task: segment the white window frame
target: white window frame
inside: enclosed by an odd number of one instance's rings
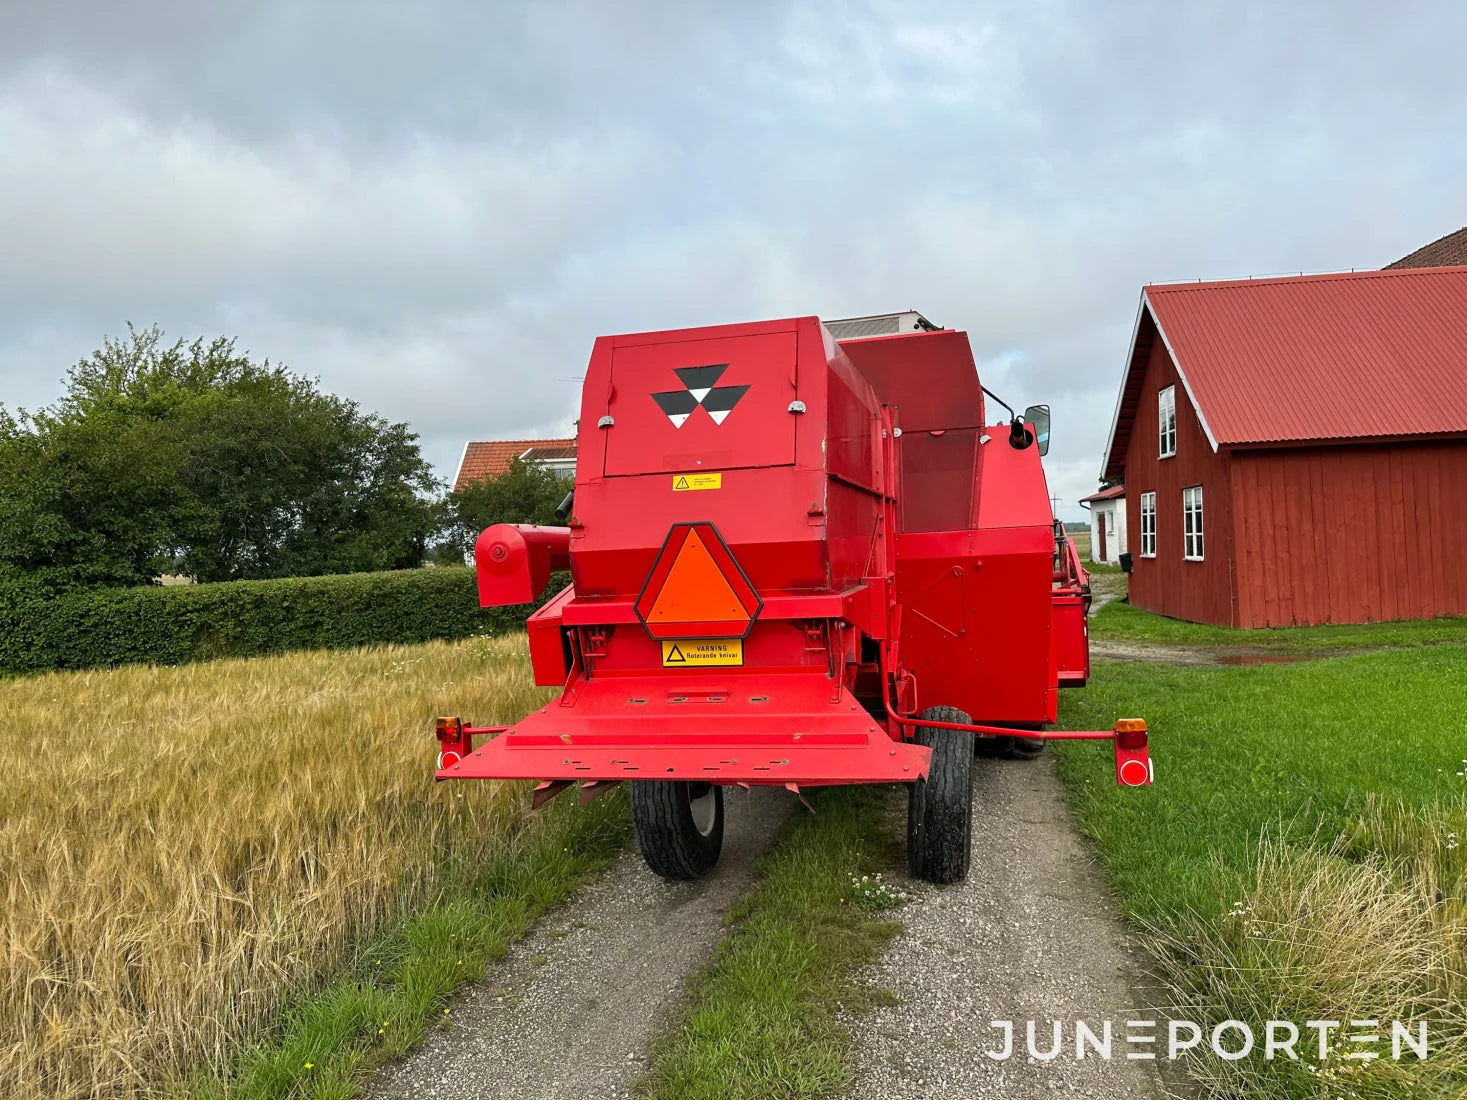
[[[1176,456],[1177,444],[1175,386],[1171,385],[1160,389],[1158,397],[1159,429],[1159,457],[1164,458]]]
[[[1182,490],[1183,498],[1183,531],[1184,561],[1203,561],[1205,557],[1203,491],[1201,486],[1192,486]]]
[[[1140,556],[1144,558],[1156,558],[1156,492],[1140,493]]]

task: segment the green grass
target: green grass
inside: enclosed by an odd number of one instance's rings
[[[1433,1038],[1446,1046],[1425,1064],[1374,1062],[1325,1094],[1321,1078],[1286,1062],[1197,1063],[1192,1069],[1215,1096],[1457,1096],[1467,1074],[1467,850],[1467,763],[1467,647],[1442,645],[1284,665],[1215,669],[1100,662],[1086,691],[1065,694],[1061,718],[1070,728],[1108,726],[1116,716],[1142,715],[1150,723],[1157,782],[1147,789],[1119,789],[1101,775],[1099,748],[1085,743],[1057,744],[1057,759],[1081,827],[1097,843],[1127,914],[1152,933],[1149,941],[1183,1014],[1192,1019],[1430,1018]],[[1407,635],[1437,639],[1445,624],[1320,629],[1308,647],[1342,643],[1348,632],[1367,632],[1374,645]]]
[[[629,820],[624,796],[614,794],[582,808],[565,798],[530,821],[505,847],[474,868],[459,868],[439,901],[414,918],[360,949],[352,966],[320,990],[289,1005],[266,1043],[241,1055],[227,1076],[206,1075],[170,1087],[168,1094],[190,1100],[348,1100],[358,1096],[372,1071],[417,1046],[429,1028],[449,1017],[448,998],[464,984],[478,980],[536,920],[604,866],[628,842]]]
[[[1174,645],[1246,647],[1274,651],[1326,651],[1467,642],[1467,618],[1460,618],[1246,630],[1182,621],[1151,613],[1116,600],[1103,607],[1091,621],[1090,634],[1095,639]]]
[[[880,788],[833,788],[813,792],[814,815],[803,814],[760,865],[757,889],[729,915],[737,923],[720,944],[708,966],[693,978],[682,1025],[654,1047],[652,1068],[642,1087],[649,1100],[768,1100],[836,1096],[848,1081],[847,1057],[852,1039],[837,1017],[840,1007],[859,1010],[876,995],[853,979],[859,969],[874,960],[898,925],[883,918],[876,891],[854,885],[852,880],[886,871],[893,863],[891,831],[885,824],[893,793]]]

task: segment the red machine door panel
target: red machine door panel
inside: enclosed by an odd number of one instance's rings
[[[789,332],[616,347],[611,363],[612,390],[608,410],[615,422],[606,432],[604,476],[662,473],[677,474],[706,470],[787,465],[794,463],[796,424],[800,418],[788,411],[796,392],[796,333]]]

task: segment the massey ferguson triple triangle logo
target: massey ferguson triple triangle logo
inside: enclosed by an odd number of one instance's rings
[[[746,385],[718,387],[716,383],[730,364],[720,364],[675,368],[674,372],[686,388],[679,390],[651,393],[652,397],[676,428],[680,429],[697,408],[702,407],[716,424],[721,424],[750,387]]]

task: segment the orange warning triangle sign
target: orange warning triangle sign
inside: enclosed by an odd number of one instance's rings
[[[694,528],[690,531],[647,616],[648,622],[722,622],[747,621],[750,616]]]

